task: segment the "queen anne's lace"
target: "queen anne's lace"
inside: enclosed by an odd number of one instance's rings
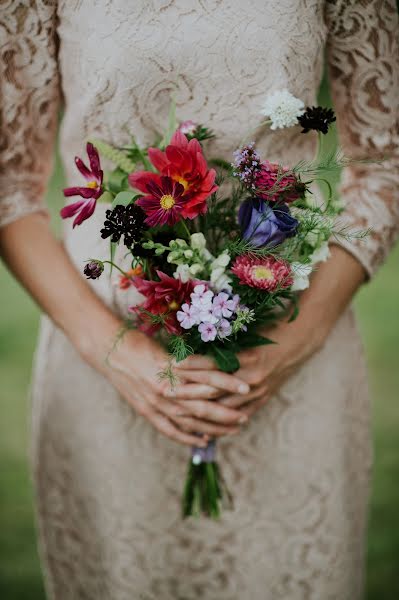
[[[345,312],[322,351],[310,360],[237,437],[224,439],[219,446],[225,475],[234,490],[236,509],[217,524],[204,521],[181,522],[177,511],[188,452],[160,435],[119,398],[114,389],[82,361],[60,331],[46,321],[39,348],[34,397],[34,464],[43,551],[51,597],[64,600],[131,600],[133,593],[142,600],[243,600],[319,600],[327,598],[354,600],[360,595],[369,457],[367,396],[361,351],[352,317]],[[60,144],[70,185],[76,182],[72,156],[81,154],[87,139],[99,138],[122,147],[134,131],[141,143],[149,143],[167,120],[168,100],[177,80],[177,107],[179,118],[207,124],[218,134],[209,143],[209,150],[231,162],[231,152],[260,121],[259,109],[268,92],[286,88],[307,106],[315,106],[326,44],[336,112],[345,151],[350,155],[390,154],[392,158],[380,164],[361,164],[345,169],[342,191],[347,207],[345,218],[352,228],[374,227],[371,236],[349,247],[371,274],[386,256],[398,233],[397,165],[397,21],[395,0],[283,0],[255,0],[243,6],[242,1],[200,0],[70,0],[3,0],[0,13],[1,91],[0,192],[1,220],[4,225],[43,207],[43,192],[50,171],[59,102],[58,81],[61,77],[66,102]],[[275,132],[262,129],[252,136],[262,157],[288,165],[313,156],[315,137],[293,127]],[[94,215],[70,239],[68,225],[65,245],[80,270],[89,256],[108,259],[108,242],[99,236],[107,208],[99,204]],[[104,277],[92,285],[112,307],[132,305],[132,290],[116,291]],[[56,22],[61,49],[57,61]]]

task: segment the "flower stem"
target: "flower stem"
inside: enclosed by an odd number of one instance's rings
[[[184,220],[180,221],[180,222],[187,236],[188,241],[192,240],[191,239],[191,234]]]
[[[103,260],[105,261],[100,261],[104,264],[110,264],[111,266],[116,268],[123,276],[127,277],[127,273],[124,271],[116,264],[113,261],[109,260]]]

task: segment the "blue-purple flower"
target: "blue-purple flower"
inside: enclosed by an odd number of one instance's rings
[[[268,246],[273,247],[279,245],[287,238],[295,235],[298,226],[298,222],[290,213],[288,206],[282,203],[271,206],[264,200],[257,198],[250,198],[242,203],[239,210],[238,219],[242,232],[243,238],[256,247]]]

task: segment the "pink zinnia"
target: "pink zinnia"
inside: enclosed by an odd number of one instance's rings
[[[198,140],[194,138],[189,141],[181,131],[177,130],[173,135],[170,143],[163,152],[157,148],[149,148],[148,155],[153,166],[163,175],[169,177],[175,182],[183,186],[185,202],[181,212],[182,217],[192,219],[201,214],[205,213],[207,209],[207,198],[219,188],[215,184],[216,171],[208,167]],[[139,171],[129,175],[129,184],[141,191],[147,193],[148,181],[156,180],[160,175],[145,171]]]
[[[260,288],[272,292],[277,288],[286,288],[292,285],[293,281],[292,273],[289,264],[283,260],[278,260],[271,256],[265,257],[259,257],[249,254],[245,254],[236,258],[231,270],[239,279],[241,284],[247,285],[251,287]]]
[[[298,199],[303,196],[305,190],[305,186],[287,167],[283,167],[273,162],[265,161],[260,164],[260,169],[257,173],[255,179],[255,186],[257,197],[270,201],[291,202]]]
[[[91,216],[95,209],[97,200],[103,192],[103,172],[101,169],[98,151],[91,143],[87,143],[86,148],[89,160],[90,167],[89,169],[79,157],[75,157],[75,162],[76,166],[87,182],[86,186],[64,188],[64,197],[77,196],[81,196],[82,200],[80,200],[64,207],[60,212],[63,219],[77,215],[73,222],[73,227],[80,224]]]

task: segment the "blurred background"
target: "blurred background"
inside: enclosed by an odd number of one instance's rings
[[[31,365],[38,325],[39,310],[6,270],[0,263],[1,312],[0,318],[0,600],[45,600],[35,538],[32,492],[28,460],[30,409],[28,395]],[[372,397],[373,430],[375,449],[374,483],[371,501],[367,567],[367,600],[399,600],[399,526],[397,521],[399,509],[399,376],[398,344],[399,340],[399,247],[397,247],[373,281],[362,289],[355,300],[355,304],[368,359]],[[58,233],[60,228],[59,209],[63,204],[63,175],[59,159],[56,155],[54,172],[49,187],[47,201],[51,211],[54,230]],[[327,85],[324,79],[320,92],[320,104],[330,104]],[[328,138],[333,146],[336,142],[333,132]]]

